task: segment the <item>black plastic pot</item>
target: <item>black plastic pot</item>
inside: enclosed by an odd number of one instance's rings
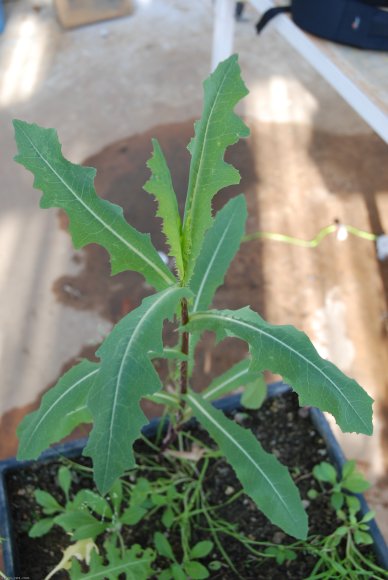
[[[19,462],[14,458],[0,462],[0,534],[5,540],[2,546],[5,570],[5,574],[11,578],[19,576],[18,565],[18,555],[13,538],[12,523],[7,495],[6,482],[7,472],[22,468],[34,462]],[[346,459],[325,417],[321,411],[315,408],[310,408],[309,413],[315,427],[325,441],[331,461],[340,472]],[[75,457],[80,455],[86,443],[86,438],[76,441],[56,446],[43,453],[39,461],[47,461],[58,456]],[[378,561],[381,567],[388,570],[388,547],[374,519],[369,524],[371,535],[374,541],[373,547]],[[240,395],[232,395],[214,403],[216,407],[226,412],[236,410],[243,410],[240,399]],[[268,390],[268,397],[280,396],[291,389],[283,383],[273,383]],[[152,438],[156,434],[156,429],[159,424],[159,419],[155,419],[143,428],[143,434],[148,438]],[[369,511],[369,507],[363,495],[357,495],[362,505],[361,510],[362,515]]]

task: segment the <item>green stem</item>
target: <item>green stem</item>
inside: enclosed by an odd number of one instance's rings
[[[186,404],[184,398],[187,393],[188,385],[188,362],[187,358],[189,353],[189,333],[184,331],[183,330],[181,340],[181,347],[180,351],[184,357],[180,364],[179,395],[180,400],[179,401],[180,408],[176,418],[176,426],[173,425],[172,421],[169,422],[167,434],[162,443],[161,450],[162,454],[177,437],[177,429],[182,421]],[[181,301],[181,323],[183,327],[187,325],[189,321],[188,308],[187,299],[183,298]]]
[[[180,362],[180,397],[181,395],[180,405],[183,412],[185,406],[185,402],[183,398],[187,393],[188,384],[188,363],[187,359]],[[189,321],[187,299],[183,298],[181,302],[181,321],[183,327],[187,325]],[[189,352],[189,333],[184,331],[183,330],[181,341],[181,353],[186,357],[188,356]]]
[[[311,240],[305,240],[298,238],[273,232],[263,232],[259,231],[251,234],[247,234],[242,240],[242,242],[247,242],[256,239],[268,239],[306,248],[314,248],[318,246],[323,239],[329,235],[338,231],[339,226],[342,226],[348,233],[360,238],[372,241],[377,241],[378,236],[372,233],[364,231],[353,226],[343,224],[335,223],[321,229],[315,237]]]

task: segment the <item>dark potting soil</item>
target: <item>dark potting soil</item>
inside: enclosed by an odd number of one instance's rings
[[[308,512],[310,534],[329,535],[340,525],[328,503],[328,496],[322,495],[313,501],[307,500],[307,490],[318,487],[311,475],[313,466],[328,458],[324,442],[315,429],[306,410],[299,408],[296,394],[289,393],[283,396],[267,400],[259,411],[238,412],[234,413],[236,420],[245,427],[250,428],[267,451],[274,453],[281,462],[288,467],[293,478],[298,486]],[[63,494],[56,484],[58,467],[64,462],[56,461],[41,465],[33,464],[27,468],[14,470],[8,474],[7,484],[20,563],[19,574],[32,580],[42,580],[61,559],[63,551],[69,543],[69,538],[62,529],[56,526],[45,537],[33,539],[29,538],[28,531],[32,524],[43,515],[34,498],[34,490],[38,488],[48,491],[63,503]],[[241,487],[231,467],[223,460],[214,460],[210,466],[204,484],[204,490],[210,505],[219,506],[218,516],[235,524],[240,532],[257,541],[269,541],[279,544],[293,543],[293,539],[274,526],[259,512],[250,498],[242,494],[232,503],[224,507],[229,495]],[[295,580],[308,578],[314,564],[314,557],[301,552],[296,560],[280,565],[272,558],[256,559],[243,550],[240,543],[229,536],[223,534],[220,538],[223,547],[241,576],[224,566],[218,571],[211,572],[211,578],[224,580],[239,578],[257,580],[264,579],[279,580],[290,579]],[[142,520],[139,524],[122,530],[129,544],[139,543],[145,549],[156,530],[166,532],[158,517],[152,521]],[[93,483],[90,477],[76,470],[71,490],[74,494],[84,487],[93,488]],[[179,530],[171,529],[168,538],[179,557]],[[211,539],[208,534],[193,527],[193,545],[200,540]],[[194,435],[208,444],[212,444],[206,432],[200,427],[195,429]],[[223,559],[215,546],[207,562]],[[55,580],[69,578],[66,572],[54,575]],[[143,450],[140,442],[136,446],[138,453]],[[78,458],[82,463],[87,464],[87,458]],[[148,477],[143,469],[141,477]],[[163,567],[163,559],[156,562]]]

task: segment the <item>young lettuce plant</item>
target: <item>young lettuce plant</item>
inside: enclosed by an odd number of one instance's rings
[[[103,495],[108,492],[118,477],[135,466],[132,448],[147,420],[140,407],[141,399],[151,396],[170,407],[172,420],[169,441],[187,416],[194,415],[209,433],[234,469],[246,492],[271,521],[296,538],[307,538],[308,521],[298,491],[285,467],[272,455],[265,452],[252,433],[227,418],[210,403],[213,398],[237,385],[251,384],[266,369],[283,376],[298,394],[301,405],[315,406],[332,414],[343,431],[372,434],[372,400],[356,382],[348,378],[328,361],[321,359],[306,335],[290,326],[273,326],[248,307],[236,311],[208,309],[244,236],[247,211],[243,194],[232,199],[213,218],[212,199],[221,188],[239,183],[239,172],[224,161],[225,150],[250,132],[233,108],[247,93],[235,55],[220,64],[204,84],[204,105],[202,118],[195,123],[195,133],[188,147],[191,159],[185,210],[181,218],[169,169],[158,142],[153,140],[153,155],[147,164],[152,174],[144,189],[156,198],[164,232],[175,267],[173,272],[165,264],[148,236],[139,232],[125,220],[121,208],[97,196],[94,189],[95,169],[78,166],[65,159],[55,131],[17,120],[14,124],[19,153],[15,159],[35,175],[34,186],[42,191],[41,208],[62,208],[69,216],[69,229],[76,249],[93,242],[102,245],[110,255],[112,274],[131,269],[141,273],[156,292],[118,323],[96,352],[99,362],[82,361],[65,374],[43,398],[39,409],[26,417],[19,426],[19,459],[36,459],[46,447],[67,435],[80,423],[92,422],[93,426],[84,454],[92,459],[96,485]],[[215,332],[218,340],[233,336],[249,343],[250,358],[238,364],[201,394],[193,392],[190,380],[194,363],[195,346],[204,330]],[[177,371],[176,394],[162,393],[163,385],[151,361],[156,357],[175,357]],[[179,340],[175,349],[164,350],[162,336],[163,322],[176,316]]]

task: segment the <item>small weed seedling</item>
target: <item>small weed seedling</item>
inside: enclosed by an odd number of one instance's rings
[[[379,580],[383,578],[388,578],[388,573],[378,566],[359,549],[363,546],[367,546],[373,543],[369,530],[369,523],[374,517],[374,511],[367,512],[360,520],[357,516],[361,508],[360,500],[353,494],[364,492],[370,487],[369,483],[356,468],[356,464],[354,460],[345,462],[340,478],[333,466],[327,462],[323,462],[313,468],[313,474],[321,488],[320,492],[314,489],[308,491],[308,496],[313,500],[321,494],[330,494],[330,503],[340,523],[334,532],[325,538],[312,538],[310,544],[310,551],[317,556],[317,561],[311,576],[311,580],[320,579],[326,580],[347,578],[354,580],[361,578]]]
[[[219,459],[218,451],[200,445],[200,441],[190,438],[186,432],[179,434],[181,448],[193,448],[195,452],[170,451],[161,464],[160,457],[151,455],[139,455],[136,477],[132,471],[116,481],[105,498],[95,491],[84,489],[73,494],[72,473],[82,470],[84,477],[92,478],[92,471],[75,463],[58,469],[58,486],[64,501],[59,501],[48,493],[37,489],[35,496],[44,516],[30,529],[29,536],[36,537],[46,534],[54,524],[63,528],[72,538],[72,543],[65,551],[62,559],[45,580],[50,578],[59,570],[68,570],[71,578],[78,578],[78,564],[72,565],[73,557],[92,567],[93,571],[107,573],[118,566],[121,571],[136,573],[136,578],[158,577],[162,580],[199,579],[212,577],[212,573],[225,570],[233,571],[237,579],[240,575],[222,545],[226,537],[238,542],[251,564],[259,569],[264,560],[271,559],[279,566],[295,560],[301,554],[310,556],[316,561],[308,580],[358,579],[379,580],[388,576],[362,548],[372,542],[367,523],[375,516],[370,511],[360,520],[356,518],[361,506],[358,498],[346,492],[341,508],[333,509],[338,521],[338,527],[328,535],[309,535],[307,539],[285,544],[255,540],[241,532],[237,527],[220,517],[219,510],[231,505],[241,497],[241,491],[234,492],[222,503],[216,506],[210,504],[206,494],[202,489],[203,482],[210,477],[209,468],[211,460]],[[333,466],[325,461],[313,470],[321,491],[313,489],[307,494],[313,502],[321,494],[332,495],[348,487],[365,489],[369,485],[355,469],[354,462],[346,462],[342,479],[338,480]],[[130,551],[126,546],[126,537],[131,537],[137,524],[153,531],[156,521],[158,529],[151,534],[147,549],[132,543]],[[107,563],[103,566],[99,548],[102,544],[104,554],[110,554]],[[149,481],[140,475],[143,469],[154,475]],[[198,541],[193,538],[204,532],[208,540]],[[174,547],[168,537],[174,538]],[[218,551],[220,559],[213,557]]]
[[[294,537],[305,540],[308,528],[307,516],[298,491],[287,469],[272,455],[265,452],[252,433],[235,423],[213,407],[211,400],[241,385],[252,385],[265,369],[281,375],[295,390],[302,405],[314,406],[331,413],[343,431],[372,434],[372,400],[359,385],[318,354],[306,335],[290,326],[276,326],[266,322],[248,306],[239,310],[216,310],[209,307],[243,238],[247,213],[244,195],[231,199],[214,217],[211,200],[219,190],[239,182],[239,172],[224,161],[225,150],[250,132],[232,110],[247,93],[235,55],[222,63],[204,84],[204,107],[201,119],[195,123],[194,136],[188,146],[191,159],[185,208],[181,216],[170,173],[159,143],[153,139],[153,155],[147,163],[152,175],[143,188],[156,198],[173,266],[166,265],[148,236],[139,232],[125,220],[121,208],[97,196],[94,187],[95,169],[75,165],[63,157],[56,131],[18,120],[14,121],[18,151],[17,160],[35,175],[34,186],[42,191],[41,208],[62,208],[69,216],[69,230],[76,249],[91,243],[100,243],[110,254],[112,275],[129,269],[139,272],[156,291],[118,323],[96,352],[98,362],[82,361],[65,374],[43,398],[40,408],[25,418],[18,429],[20,459],[36,459],[42,451],[68,434],[80,423],[92,423],[93,427],[84,454],[92,459],[95,483],[102,495],[110,493],[118,478],[136,465],[132,448],[147,420],[140,407],[142,398],[150,398],[168,406],[171,423],[164,449],[176,438],[184,420],[193,414],[209,433],[237,474],[245,491],[272,522]],[[250,356],[229,370],[227,380],[223,376],[199,395],[192,387],[191,379],[195,361],[195,348],[203,331],[213,331],[219,341],[231,335],[249,343]],[[156,357],[170,359],[175,366],[174,393],[165,391],[153,364]],[[162,339],[164,321],[175,319],[178,340],[174,349],[165,349]],[[105,511],[104,527],[115,530],[114,506],[103,500],[96,500],[95,510]],[[59,511],[55,517],[64,526],[70,526],[67,513]],[[93,497],[85,493],[80,495],[83,502],[94,502]],[[99,555],[93,551],[90,562],[97,567]],[[116,558],[115,550],[110,548],[112,561]]]

